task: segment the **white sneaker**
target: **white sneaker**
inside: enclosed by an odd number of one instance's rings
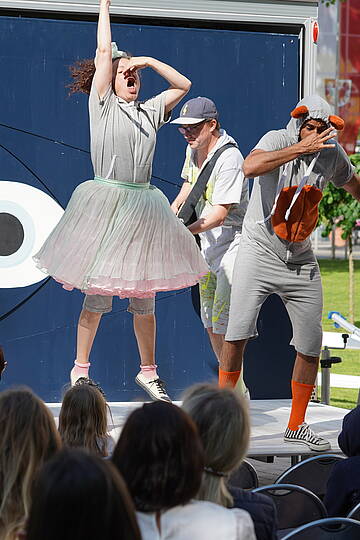
[[[318,435],[312,430],[308,424],[302,423],[297,430],[292,430],[287,428],[284,434],[284,441],[294,443],[302,443],[307,445],[311,450],[318,451],[326,451],[331,449],[331,445],[329,441],[323,438]]]
[[[145,377],[141,371],[140,371],[135,378],[135,382],[145,390],[151,398],[152,400],[157,401],[157,400],[169,402],[171,403],[171,400],[168,395],[165,388],[165,383],[159,377],[152,379]]]

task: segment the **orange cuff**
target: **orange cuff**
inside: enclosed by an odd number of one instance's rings
[[[233,371],[231,372],[225,371],[220,368],[219,369],[219,384],[220,388],[230,387],[234,388],[240,376],[241,372],[242,371]]]

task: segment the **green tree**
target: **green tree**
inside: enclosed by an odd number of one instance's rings
[[[343,3],[347,0],[321,0],[321,3],[326,3],[324,4],[328,7],[332,5],[334,5],[338,2],[339,3]]]
[[[328,236],[334,229],[334,227],[340,227],[342,231],[341,237],[347,241],[349,250],[349,254],[348,258],[349,264],[349,319],[354,324],[354,272],[352,235],[355,228],[360,217],[360,203],[351,196],[348,192],[343,189],[335,188],[333,184],[329,183],[325,189],[319,207],[319,224],[323,225],[324,229],[321,236]],[[360,154],[354,154],[349,157],[354,166],[358,175],[360,175]]]

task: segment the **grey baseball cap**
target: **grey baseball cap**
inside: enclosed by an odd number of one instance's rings
[[[183,106],[181,110],[179,118],[175,119],[170,123],[179,124],[195,124],[200,122],[206,119],[218,119],[218,113],[215,105],[213,101],[208,98],[204,97],[199,97],[188,100]]]

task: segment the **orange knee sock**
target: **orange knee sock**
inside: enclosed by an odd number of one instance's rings
[[[314,386],[312,385],[300,383],[293,380],[291,381],[292,391],[292,405],[290,417],[288,425],[289,429],[296,430],[304,421],[306,410],[311,397]]]
[[[219,369],[219,380],[218,378],[219,386],[222,388],[226,387],[230,387],[234,388],[240,376],[241,371],[231,371],[233,372],[223,371],[220,367]]]

